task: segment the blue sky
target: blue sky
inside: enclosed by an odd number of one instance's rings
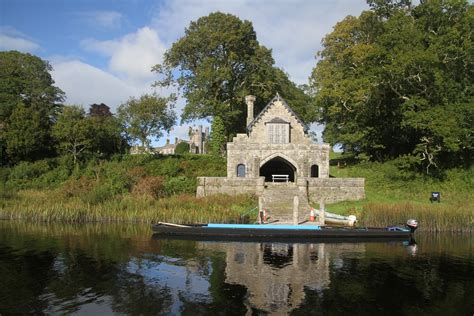
[[[137,97],[144,93],[152,92],[151,84],[155,78],[150,71],[151,66],[162,61],[162,56],[172,43],[183,35],[190,22],[215,11],[230,13],[253,23],[259,42],[272,50],[277,66],[283,68],[294,82],[301,84],[306,83],[313,67],[316,63],[315,54],[321,47],[321,40],[336,23],[348,15],[357,15],[368,7],[365,0],[264,0],[260,1],[240,0],[219,1],[215,0],[163,0],[157,1],[127,0],[0,0],[0,50],[17,50],[34,54],[50,62],[54,70],[52,74],[57,86],[66,92],[66,103],[87,106],[93,103],[106,103],[114,110],[131,96]],[[169,138],[179,137],[186,139],[189,124],[174,127]],[[182,109],[185,100],[179,100],[178,112]],[[193,122],[200,125],[204,122]]]

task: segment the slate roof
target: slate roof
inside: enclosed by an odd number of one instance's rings
[[[253,120],[247,127],[247,131],[250,132],[255,124],[263,115],[267,110],[270,107],[277,101],[281,101],[283,105],[296,119],[303,127],[306,133],[309,128],[303,121],[289,106],[283,98],[282,99],[278,93],[276,95],[262,110]],[[271,119],[273,120],[267,123],[279,123],[277,122],[272,122],[272,121],[277,120],[281,120],[280,124],[281,123],[289,123],[280,118]]]
[[[281,118],[277,117],[276,117],[271,120],[267,122],[265,122],[265,124],[270,123],[277,123],[290,124],[290,122],[286,121]]]

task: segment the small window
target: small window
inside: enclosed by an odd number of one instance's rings
[[[244,164],[240,164],[238,165],[237,166],[237,177],[245,177],[246,173],[246,168]]]
[[[312,165],[311,168],[311,177],[317,178],[318,176],[319,178],[319,166],[317,165]]]

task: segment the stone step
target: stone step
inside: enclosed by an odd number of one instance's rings
[[[270,221],[275,221],[287,223],[293,223],[293,204],[294,196],[299,196],[298,223],[309,219],[309,213],[310,207],[308,203],[306,192],[302,193],[294,183],[268,183],[262,195],[264,207],[267,210]]]

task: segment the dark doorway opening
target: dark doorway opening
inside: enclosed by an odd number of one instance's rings
[[[274,243],[276,244],[263,244],[263,257],[264,263],[269,265],[273,268],[281,269],[289,265],[293,262],[293,245]]]
[[[276,176],[287,175],[288,177],[288,182],[295,182],[295,173],[296,169],[291,163],[284,159],[280,157],[275,157],[264,164],[260,169],[260,176],[264,176],[266,182],[274,182],[274,177],[272,176],[278,175]]]

